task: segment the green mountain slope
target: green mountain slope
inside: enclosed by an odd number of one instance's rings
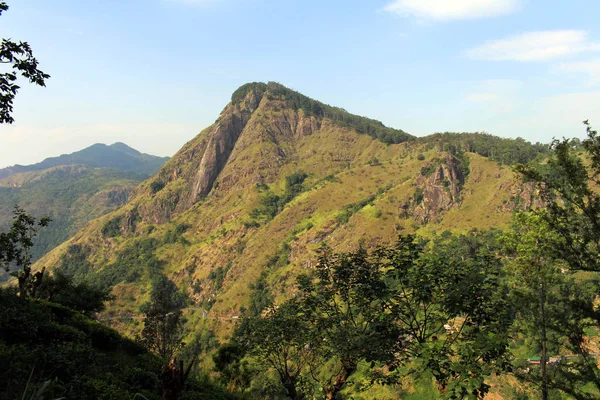
[[[153,275],[164,274],[186,292],[194,305],[188,311],[188,328],[192,333],[210,327],[220,336],[228,335],[239,315],[258,311],[266,298],[272,297],[277,302],[288,296],[298,274],[311,268],[316,258],[315,250],[324,242],[336,250],[345,250],[361,245],[369,247],[394,241],[400,231],[429,235],[446,230],[462,231],[503,227],[509,223],[511,210],[533,202],[531,190],[517,183],[510,167],[499,162],[513,163],[512,157],[500,160],[460,140],[435,136],[417,140],[402,131],[386,128],[379,122],[351,115],[340,109],[324,105],[276,84],[249,84],[239,89],[214,124],[188,143],[151,178],[132,191],[129,202],[117,211],[93,221],[71,239],[44,257],[35,267],[57,267],[81,279],[86,277],[101,285],[112,287],[116,297],[103,318],[121,331],[131,333],[140,329],[134,316],[139,314],[139,305],[149,297],[148,282]],[[545,149],[525,143],[525,160],[539,156]],[[512,142],[495,141],[496,149],[503,149]],[[486,135],[474,135],[470,138],[485,141]]]
[[[42,231],[33,250],[33,257],[37,259],[81,229],[90,220],[115,210],[127,202],[129,193],[140,181],[139,175],[119,170],[93,168],[77,165],[75,166],[60,166],[37,172],[18,173],[0,181],[0,227],[6,228],[11,224],[14,206],[18,205],[37,217],[48,216],[53,219],[48,228]]]
[[[110,146],[98,144],[75,153],[45,160],[41,163],[29,166],[0,170],[0,229],[6,229],[11,224],[14,207],[18,205],[37,218],[48,216],[52,218],[51,225],[42,231],[33,249],[33,258],[37,259],[84,227],[87,222],[117,209],[128,201],[130,191],[147,176],[156,172],[167,159],[143,154],[122,143],[116,143]],[[0,277],[7,278],[2,270]]]
[[[39,163],[27,166],[17,165],[6,168],[0,169],[0,179],[19,173],[35,171],[39,171],[58,166],[67,165],[83,165],[96,168],[113,168],[125,171],[129,171],[148,176],[154,174],[168,159],[168,157],[159,157],[141,153],[123,143],[115,143],[111,145],[107,145],[98,143],[79,151],[70,154],[66,154],[56,157],[48,158]]]

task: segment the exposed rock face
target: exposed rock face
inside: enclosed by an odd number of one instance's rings
[[[435,219],[450,209],[460,204],[460,198],[461,190],[464,184],[464,177],[459,165],[458,161],[455,157],[448,155],[438,163],[440,165],[430,165],[429,168],[434,167],[433,172],[428,176],[421,175],[417,180],[417,193],[413,199],[414,207],[413,215],[418,222],[425,224]]]
[[[117,207],[123,205],[127,203],[129,198],[129,194],[131,193],[132,189],[131,187],[121,187],[110,190],[106,194],[106,198],[105,202],[106,206],[113,206]]]
[[[219,175],[225,166],[242,132],[253,112],[259,104],[261,99],[256,93],[250,92],[242,103],[236,106],[230,104],[225,108],[216,122],[202,134],[185,145],[183,150],[160,170],[158,179],[165,188],[156,193],[153,201],[140,207],[140,216],[145,220],[155,223],[163,223],[169,220],[173,214],[187,210],[200,200],[208,195]],[[175,187],[169,187],[168,183],[183,181]]]
[[[524,183],[516,178],[515,181],[509,184],[500,185],[499,190],[501,191],[510,193],[510,199],[499,208],[499,211],[504,212],[512,212],[516,210],[528,210],[532,208],[537,208],[545,206],[539,195],[539,191],[533,183],[529,182]]]
[[[217,185],[225,191],[234,186],[239,185],[241,180],[259,181],[265,178],[265,173],[275,171],[294,155],[294,143],[299,137],[312,135],[321,128],[321,120],[312,116],[306,116],[302,110],[290,110],[285,101],[251,90],[239,104],[228,104],[214,124],[190,142],[159,171],[156,187],[162,187],[155,193],[147,193],[153,200],[139,206],[139,212],[142,219],[152,223],[163,223],[169,221],[173,215],[186,211],[199,201],[207,197]],[[236,168],[236,162],[244,164],[244,160],[250,158],[257,161],[252,163],[250,168]],[[142,193],[138,192],[129,197],[135,197]],[[255,152],[260,153],[257,158]]]

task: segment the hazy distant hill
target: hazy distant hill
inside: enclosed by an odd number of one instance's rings
[[[463,231],[503,227],[509,223],[512,210],[532,203],[532,191],[517,182],[509,164],[531,160],[544,154],[546,146],[480,134],[439,134],[417,140],[402,130],[385,127],[381,122],[357,116],[302,95],[277,84],[253,83],[238,89],[215,123],[189,142],[150,179],[135,188],[125,206],[88,224],[83,230],[40,260],[38,266],[57,267],[76,277],[84,277],[112,289],[117,299],[110,305],[111,323],[123,331],[133,332],[141,327],[128,322],[139,310],[139,299],[146,299],[150,279],[162,273],[186,292],[195,305],[186,318],[196,331],[203,327],[212,328],[220,337],[230,332],[235,317],[258,305],[265,296],[280,300],[288,296],[298,274],[315,264],[315,251],[323,242],[337,250],[394,242],[399,232],[418,232],[426,236],[446,230]]]
[[[48,216],[52,218],[50,226],[43,230],[37,240],[33,249],[33,258],[37,259],[84,227],[87,222],[117,209],[128,201],[130,192],[147,176],[156,172],[168,158],[164,158],[143,154],[122,143],[116,143],[110,146],[98,144],[72,154],[48,159],[38,164],[27,166],[18,166],[0,170],[4,177],[0,179],[0,229],[4,230],[8,228],[12,221],[14,206],[18,205],[37,218]]]
[[[25,172],[38,171],[62,165],[83,165],[96,168],[114,168],[120,170],[133,172],[148,176],[154,174],[168,159],[168,157],[160,157],[144,154],[130,147],[123,143],[115,143],[111,145],[95,144],[82,150],[69,154],[64,154],[60,156],[48,158],[39,163],[25,166],[21,165],[17,165],[5,168],[0,170],[0,179],[19,173]]]

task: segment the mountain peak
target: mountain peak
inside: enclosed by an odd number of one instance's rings
[[[142,155],[142,153],[135,149],[122,142],[116,142],[112,144],[109,147],[113,149],[121,152],[125,154],[137,157]]]
[[[79,164],[94,168],[111,168],[139,173],[146,176],[154,173],[165,163],[168,158],[164,157],[151,156],[145,155],[123,143],[118,142],[109,146],[102,143],[97,143],[79,151],[69,154],[63,154],[57,157],[46,158],[42,162],[30,165],[16,165],[8,168],[0,169],[0,179],[22,172],[38,171],[58,166]]]
[[[266,95],[268,100],[284,100],[292,110],[301,110],[308,116],[313,116],[321,119],[325,118],[340,126],[354,130],[359,133],[368,135],[387,144],[396,144],[413,140],[413,136],[399,129],[387,127],[380,121],[349,113],[343,108],[331,106],[311,98],[276,82],[251,82],[243,85],[232,94],[231,102],[235,107],[243,104],[251,110],[255,110]]]

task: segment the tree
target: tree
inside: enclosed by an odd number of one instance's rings
[[[42,282],[44,270],[32,274],[31,248],[34,246],[33,240],[37,234],[39,228],[45,227],[52,221],[48,218],[42,218],[38,220],[28,214],[22,209],[17,206],[14,211],[13,224],[9,231],[4,233],[0,233],[0,266],[4,268],[8,272],[13,268],[18,279],[19,296],[28,296],[35,297],[37,289]]]
[[[153,282],[151,297],[150,301],[143,306],[142,309],[145,315],[144,320],[144,327],[138,340],[149,350],[157,354],[166,360],[170,360],[176,352],[182,348],[183,329],[184,321],[182,313],[182,309],[185,305],[185,299],[173,282],[162,275]]]
[[[338,360],[337,371],[325,381],[324,388],[327,399],[334,399],[350,377],[357,369],[358,363],[364,359],[368,361],[391,361],[393,357],[393,346],[398,336],[392,320],[392,315],[387,305],[393,295],[385,283],[385,271],[381,269],[378,260],[374,259],[362,248],[352,253],[333,253],[329,248],[325,247],[320,250],[319,261],[312,276],[299,276],[300,304],[311,320],[311,329],[318,333],[323,356],[328,359],[334,358]]]
[[[520,330],[532,338],[541,349],[541,371],[540,384],[543,400],[547,400],[549,395],[549,379],[548,374],[549,346],[557,340],[551,341],[551,327],[557,323],[551,320],[558,317],[550,311],[552,304],[559,301],[557,290],[563,279],[559,262],[552,258],[549,247],[553,243],[552,233],[537,215],[525,213],[519,213],[514,216],[513,230],[506,235],[504,239],[509,254],[513,256],[509,267],[514,280],[513,294],[516,299],[515,303],[518,307],[520,318]],[[553,349],[556,355],[560,349],[560,345],[555,345]]]
[[[80,312],[89,317],[105,309],[105,302],[114,299],[108,288],[103,289],[92,285],[85,281],[75,283],[72,278],[62,272],[57,270],[53,276],[48,276],[44,278],[36,293],[36,297],[42,299],[57,303]]]
[[[506,300],[506,289],[503,284],[502,265],[499,259],[474,237],[452,237],[446,243],[434,242],[433,247],[427,248],[425,243],[419,243],[413,235],[401,237],[395,247],[378,249],[376,255],[390,276],[389,287],[394,294],[391,309],[401,338],[394,351],[396,357],[392,364],[397,379],[410,374],[416,377],[430,375],[434,377],[441,395],[448,398],[482,398],[489,389],[484,379],[492,373],[508,367],[508,330],[512,321],[512,312]]]
[[[587,344],[586,331],[596,326],[600,316],[594,305],[597,282],[587,281],[580,277],[578,283],[574,280],[565,261],[556,257],[556,249],[563,240],[556,232],[549,227],[544,217],[538,213],[522,212],[514,215],[513,230],[503,237],[508,258],[508,270],[511,276],[512,296],[518,315],[515,331],[531,339],[541,355],[539,369],[529,367],[529,372],[525,373],[517,367],[515,375],[521,379],[539,386],[543,400],[549,399],[552,388],[566,393],[577,399],[587,399],[589,395],[584,386],[590,382],[600,389],[600,372]],[[551,354],[555,362],[550,364]]]
[[[584,159],[580,158],[573,150],[574,143],[569,139],[554,140],[551,146],[552,156],[545,165],[517,165],[516,170],[521,174],[524,181],[535,185],[546,207],[534,211],[556,235],[555,246],[549,250],[554,258],[564,260],[571,271],[583,270],[592,271],[600,271],[600,214],[600,196],[589,184],[600,185],[600,138],[593,128],[585,121],[588,137],[582,144],[585,150]]]
[[[244,346],[247,354],[258,358],[262,364],[276,371],[282,385],[286,390],[289,397],[294,400],[305,398],[302,392],[302,374],[308,369],[314,369],[318,361],[318,343],[315,339],[316,331],[310,329],[306,317],[297,301],[293,299],[277,307],[273,307],[269,309],[264,317],[252,317],[244,319],[236,335],[238,341]]]
[[[252,380],[252,376],[255,372],[249,365],[248,361],[244,359],[246,354],[246,349],[234,339],[228,343],[222,345],[212,357],[215,365],[215,369],[219,372],[223,381],[229,384],[230,389],[237,389],[246,390],[250,385]]]
[[[8,72],[0,73],[0,124],[5,123],[11,124],[15,121],[12,116],[14,99],[20,87],[15,83],[19,74],[30,81],[28,82],[41,86],[45,86],[45,81],[51,77],[38,68],[38,62],[34,56],[30,45],[26,42],[15,42],[10,39],[3,38],[0,44],[0,64],[8,64],[12,67],[12,71]],[[4,1],[0,1],[0,16],[10,8]]]

